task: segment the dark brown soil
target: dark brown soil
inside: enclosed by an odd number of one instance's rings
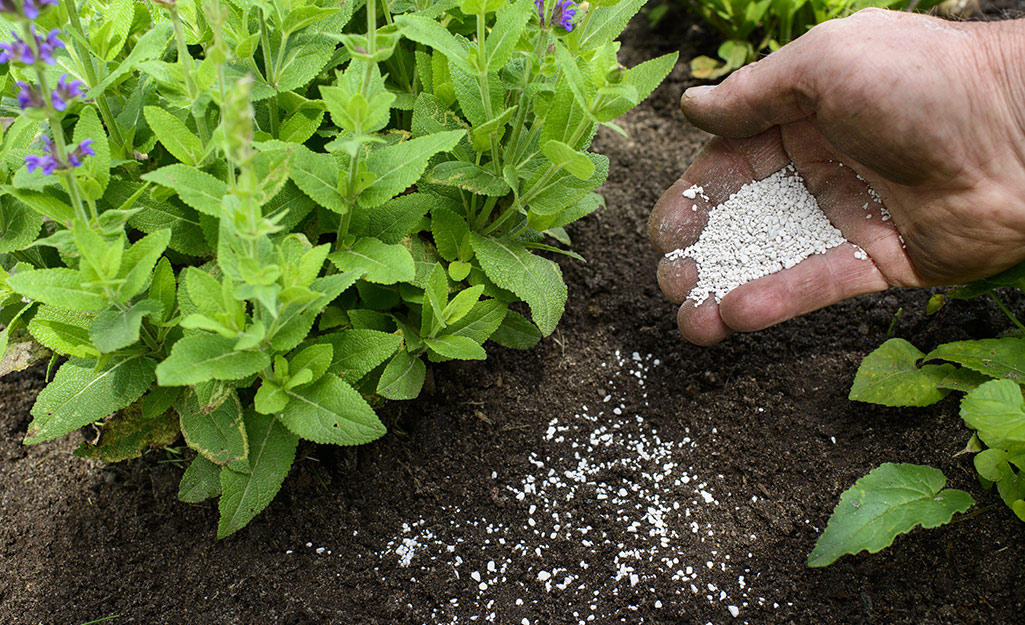
[[[883,341],[896,315],[895,333],[925,350],[942,341],[995,335],[1008,325],[988,302],[957,302],[928,318],[923,312],[928,293],[908,291],[862,297],[757,334],[734,337],[714,349],[688,346],[676,335],[674,307],[661,298],[653,275],[658,258],[644,237],[648,210],[707,139],[684,121],[676,106],[688,74],[683,63],[647,103],[622,120],[630,139],[603,131],[595,147],[612,158],[607,209],[570,229],[577,249],[590,263],[562,262],[571,293],[565,318],[555,334],[527,353],[493,348],[487,362],[436,368],[432,393],[415,402],[391,405],[383,413],[391,433],[375,444],[353,449],[302,446],[294,469],[274,502],[245,529],[226,541],[215,541],[216,504],[184,505],[175,496],[184,465],[161,451],[134,462],[105,466],[70,456],[82,435],[28,448],[21,445],[34,395],[43,386],[38,368],[0,382],[0,624],[76,624],[115,615],[114,623],[328,624],[540,623],[810,623],[849,624],[1021,623],[1025,607],[1025,526],[1001,505],[962,523],[901,537],[884,553],[845,557],[827,569],[807,569],[804,561],[843,490],[883,461],[910,462],[940,467],[954,487],[966,489],[984,506],[1000,502],[976,484],[969,457],[954,457],[968,439],[953,398],[925,410],[895,410],[849,402],[846,395],[859,361]],[[714,51],[714,42],[675,11],[652,33],[642,18],[631,24],[622,55],[628,66],[679,47],[683,58]],[[576,466],[575,452],[602,470],[592,478],[615,489],[639,487],[620,510],[592,492],[556,502],[559,485],[516,499],[525,482]],[[670,540],[625,531],[635,511],[676,501],[687,507],[666,518]],[[689,484],[651,478],[649,451],[667,448],[665,441],[676,442],[668,458],[695,480]],[[644,448],[570,446],[603,426]],[[662,557],[695,569],[693,582],[661,571]],[[559,513],[567,526],[592,525],[590,544],[553,526]],[[408,566],[402,566],[403,537],[410,541]],[[633,563],[639,582],[624,574],[623,563]],[[638,559],[622,555],[632,547],[644,548]],[[568,570],[574,583],[557,587]],[[546,585],[542,576],[561,567]]]

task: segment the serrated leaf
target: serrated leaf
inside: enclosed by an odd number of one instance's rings
[[[99,97],[111,86],[136,69],[142,62],[160,57],[172,39],[173,29],[169,22],[154,24],[152,28],[142,35],[134,45],[130,54],[123,60],[98,84],[88,91],[84,99],[93,100]]]
[[[327,376],[311,386],[285,391],[291,399],[280,416],[281,421],[294,433],[302,438],[321,443],[344,445],[363,444],[377,439],[385,433],[385,429],[366,400],[346,382],[334,376]]]
[[[314,107],[301,107],[290,115],[280,126],[278,138],[282,141],[299,144],[303,143],[313,136],[323,121],[325,110]]]
[[[551,334],[562,315],[567,297],[567,289],[558,265],[551,261],[532,254],[520,244],[485,237],[476,233],[471,233],[471,242],[477,258],[486,275],[499,287],[513,292],[529,305],[534,322],[545,336]]]
[[[925,356],[926,360],[940,359],[953,362],[993,378],[1007,378],[1025,385],[1025,339],[1014,337],[1004,337],[1002,338],[952,342],[941,345]]]
[[[163,307],[158,301],[146,299],[138,302],[126,310],[107,310],[98,314],[92,324],[89,334],[93,345],[103,353],[110,353],[129,346],[139,341],[141,324],[144,316],[163,312]]]
[[[135,242],[129,249],[125,251],[118,276],[123,281],[117,290],[117,301],[123,303],[140,293],[145,289],[159,259],[169,244],[171,237],[171,232],[168,228],[152,232]]]
[[[300,189],[318,204],[340,214],[346,212],[347,207],[337,187],[339,169],[335,159],[330,155],[313,152],[304,146],[300,146],[295,153],[290,172],[291,179]]]
[[[679,53],[671,53],[644,62],[628,70],[624,81],[636,89],[638,102],[643,101],[668,75],[676,63]]]
[[[516,349],[529,349],[538,343],[543,336],[536,326],[522,315],[510,309],[505,316],[500,327],[490,337],[494,342],[505,347]]]
[[[221,466],[246,460],[249,454],[241,404],[234,392],[212,410],[201,404],[195,392],[189,389],[177,401],[175,408],[180,417],[180,426],[187,445],[211,461]]]
[[[241,472],[228,467],[222,468],[220,475],[221,497],[219,503],[220,518],[218,528],[218,538],[227,537],[242,528],[269,504],[279,490],[294,460],[298,438],[271,415],[262,415],[249,410],[244,417],[249,450],[250,472]]]
[[[107,304],[107,298],[93,288],[82,285],[83,279],[78,271],[66,268],[54,268],[24,271],[7,277],[8,286],[25,297],[58,307],[79,311],[92,311],[104,309]]]
[[[402,350],[390,360],[382,373],[377,389],[378,393],[385,398],[396,400],[415,399],[422,389],[426,374],[426,366],[421,359]]]
[[[401,337],[396,334],[367,329],[353,329],[328,334],[315,339],[317,343],[325,343],[333,346],[332,361],[328,368],[328,373],[336,375],[350,384],[354,384],[376,367],[384,362],[398,350],[402,342]]]
[[[174,273],[169,261],[165,258],[161,258],[155,267],[148,294],[149,299],[159,302],[163,309],[161,320],[166,320],[170,318],[175,308],[176,302],[176,281]]]
[[[510,193],[510,187],[504,180],[488,170],[475,164],[462,161],[446,161],[435,166],[426,177],[426,181],[432,184],[452,186],[474,193],[487,196],[502,196]]]
[[[368,281],[380,284],[391,284],[411,281],[415,275],[415,266],[411,254],[402,244],[386,244],[369,236],[359,239],[351,249],[331,253],[328,258],[342,272],[357,271],[365,272],[364,278]]]
[[[280,93],[297,90],[310,82],[323,70],[334,54],[336,45],[330,38],[315,32],[307,31],[289,38],[284,61],[278,69],[279,80],[277,85],[271,85]]]
[[[359,202],[366,207],[377,207],[400,193],[416,182],[423,173],[430,158],[440,152],[450,151],[466,133],[460,130],[452,130],[419,137],[380,149],[371,154],[367,161],[367,167],[376,177],[373,183],[360,194]]]
[[[143,110],[147,123],[160,142],[171,155],[186,165],[193,166],[197,165],[202,161],[204,150],[200,139],[179,119],[164,109],[154,106],[145,106]]]
[[[270,364],[270,358],[265,352],[243,351],[234,351],[235,339],[211,334],[198,334],[185,337],[175,343],[170,354],[156,369],[157,377],[161,386],[170,386],[193,385],[213,379],[226,380],[240,379],[259,371]]]
[[[516,44],[522,35],[527,22],[533,10],[536,10],[534,3],[530,0],[518,0],[512,6],[498,12],[494,27],[487,39],[487,56],[485,66],[488,71],[498,71],[506,65],[515,49]]]
[[[961,401],[961,416],[969,427],[975,430],[982,441],[989,447],[1010,450],[1025,450],[1025,399],[1018,384],[1009,380],[994,380],[981,385],[964,396]]]
[[[40,232],[43,222],[43,217],[12,196],[6,195],[0,197],[0,255],[23,249],[35,241]]]
[[[56,222],[70,227],[75,218],[74,209],[59,195],[26,189],[18,189],[6,184],[2,189],[39,214]]]
[[[24,444],[33,444],[57,438],[109,415],[127,406],[141,397],[154,381],[155,362],[137,355],[113,361],[98,372],[94,361],[72,358],[60,367],[51,383],[40,392],[31,410],[33,420],[28,429]]]
[[[91,148],[95,154],[85,159],[82,166],[75,170],[76,177],[88,176],[97,184],[82,184],[81,187],[87,197],[94,200],[102,197],[109,183],[111,162],[109,145],[106,132],[94,108],[88,105],[82,109],[75,127],[73,135],[73,142],[77,145],[88,139],[92,139]]]
[[[389,244],[399,243],[415,231],[426,213],[439,204],[438,197],[424,193],[411,193],[396,197],[380,206],[371,209],[358,204],[353,209],[349,232],[357,236],[372,237]]]
[[[645,4],[646,0],[623,0],[611,6],[600,6],[593,9],[593,18],[590,19],[586,29],[575,29],[572,38],[580,50],[595,48],[615,39],[623,30],[631,19]]]
[[[484,285],[476,285],[463,290],[457,293],[445,307],[442,316],[443,320],[447,324],[453,323],[458,321],[469,312],[477,303],[484,289]]]
[[[179,485],[178,500],[187,503],[198,503],[212,497],[218,496],[221,492],[220,481],[220,473],[222,468],[201,455],[197,455],[189,465],[183,475]]]
[[[403,26],[403,34],[407,38],[430,47],[446,56],[450,62],[456,65],[466,73],[474,73],[474,69],[469,63],[467,59],[470,47],[465,39],[454,35],[438,22],[432,19],[418,15],[404,15],[396,17],[395,22]]]
[[[452,261],[458,258],[461,244],[470,231],[464,218],[449,210],[438,206],[432,211],[431,220],[431,229],[438,252],[442,258],[448,261]]]
[[[176,199],[166,202],[154,200],[148,193],[144,193],[135,201],[136,207],[142,209],[129,219],[130,226],[146,233],[152,233],[165,228],[171,230],[171,238],[167,246],[176,251],[193,256],[205,255],[209,250],[200,226],[200,219],[195,210]],[[113,179],[104,198],[114,205],[119,205],[135,194],[143,185]]]
[[[548,140],[542,147],[541,151],[557,168],[565,170],[574,176],[582,180],[587,180],[594,174],[595,166],[585,152],[575,150],[566,144],[556,140]]]
[[[902,338],[893,338],[886,341],[863,360],[857,372],[848,399],[889,406],[925,406],[938,402],[948,394],[949,390],[937,387],[954,369],[953,365],[924,365],[920,367],[916,364],[926,355]]]
[[[159,184],[174,190],[185,203],[201,213],[216,217],[221,216],[221,202],[228,190],[226,184],[210,174],[188,165],[180,164],[172,164],[142,175],[142,179]]]
[[[491,299],[476,302],[467,314],[449,325],[447,332],[453,335],[469,337],[481,345],[488,340],[502,324],[508,312],[507,304],[497,300]],[[539,341],[540,335],[529,321],[523,320],[531,326]]]
[[[100,355],[90,340],[89,330],[95,316],[89,313],[72,311],[53,306],[46,305],[39,307],[27,328],[34,339],[48,348],[60,354],[84,358],[94,358]]]
[[[907,533],[919,525],[925,528],[933,528],[950,522],[953,514],[964,511],[976,503],[968,493],[954,489],[944,489],[947,480],[939,470],[927,466],[885,463],[859,480],[843,494],[826,528],[808,559],[808,565],[812,567],[826,566],[845,554],[855,554],[863,550],[875,553],[890,545],[898,534]]]

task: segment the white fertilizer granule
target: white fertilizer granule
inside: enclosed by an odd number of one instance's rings
[[[718,303],[731,290],[748,282],[793,266],[813,254],[821,254],[848,241],[828,220],[791,164],[766,178],[743,186],[726,201],[709,210],[707,224],[696,243],[685,249],[679,249],[665,255],[671,259],[690,257],[696,261],[699,280],[687,297],[699,305],[711,294]],[[704,193],[700,187],[693,187],[682,194],[689,199]],[[868,257],[858,247],[854,255],[861,260]]]

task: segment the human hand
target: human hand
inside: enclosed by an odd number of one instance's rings
[[[692,259],[661,260],[657,277],[664,294],[679,306],[679,331],[691,342],[710,346],[736,331],[756,331],[853,296],[897,286],[929,286],[961,283],[997,273],[1025,259],[1025,64],[1025,20],[983,23],[954,23],[922,15],[871,9],[819,25],[794,42],[731,75],[718,86],[689,88],[681,101],[684,114],[695,126],[718,135],[656,204],[649,222],[649,238],[661,254],[688,247],[701,236],[708,210],[726,200],[743,185],[764,178],[792,161],[827,218],[852,242],[867,252],[868,261],[856,258],[849,244],[812,256],[793,267],[737,287],[717,304],[711,296],[698,306],[685,299],[697,281],[697,269]],[[878,193],[893,219],[865,218],[864,204],[873,204],[868,184]],[[708,200],[684,198],[681,192],[693,185],[701,185]]]

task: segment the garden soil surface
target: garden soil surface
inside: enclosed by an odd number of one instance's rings
[[[995,336],[1009,324],[988,302],[955,302],[926,317],[927,292],[905,291],[861,297],[756,334],[736,336],[711,349],[687,345],[675,331],[675,307],[663,299],[654,280],[657,255],[646,241],[647,212],[708,139],[679,114],[677,98],[690,81],[684,61],[647,102],[621,120],[630,138],[602,130],[594,148],[612,158],[606,208],[571,228],[574,246],[589,262],[560,260],[570,292],[560,329],[532,350],[521,352],[492,347],[487,362],[436,366],[421,400],[387,405],[381,413],[390,433],[374,444],[349,449],[303,445],[278,497],[248,527],[226,540],[215,541],[216,502],[189,505],[176,501],[182,458],[162,450],[120,465],[104,465],[71,456],[88,431],[29,448],[20,445],[45,371],[36,368],[0,381],[0,624],[76,625],[107,617],[115,624],[344,624],[811,623],[842,624],[1022,623],[1025,613],[1025,526],[975,481],[970,455],[956,455],[968,441],[954,396],[926,409],[890,409],[847,401],[848,390],[860,360],[892,332],[926,351],[942,341]],[[976,498],[983,513],[941,529],[917,530],[881,553],[846,556],[826,569],[808,569],[806,559],[844,489],[882,462],[929,463]],[[714,38],[673,11],[653,31],[642,16],[629,27],[621,55],[628,66],[677,49],[683,59],[714,52]]]

